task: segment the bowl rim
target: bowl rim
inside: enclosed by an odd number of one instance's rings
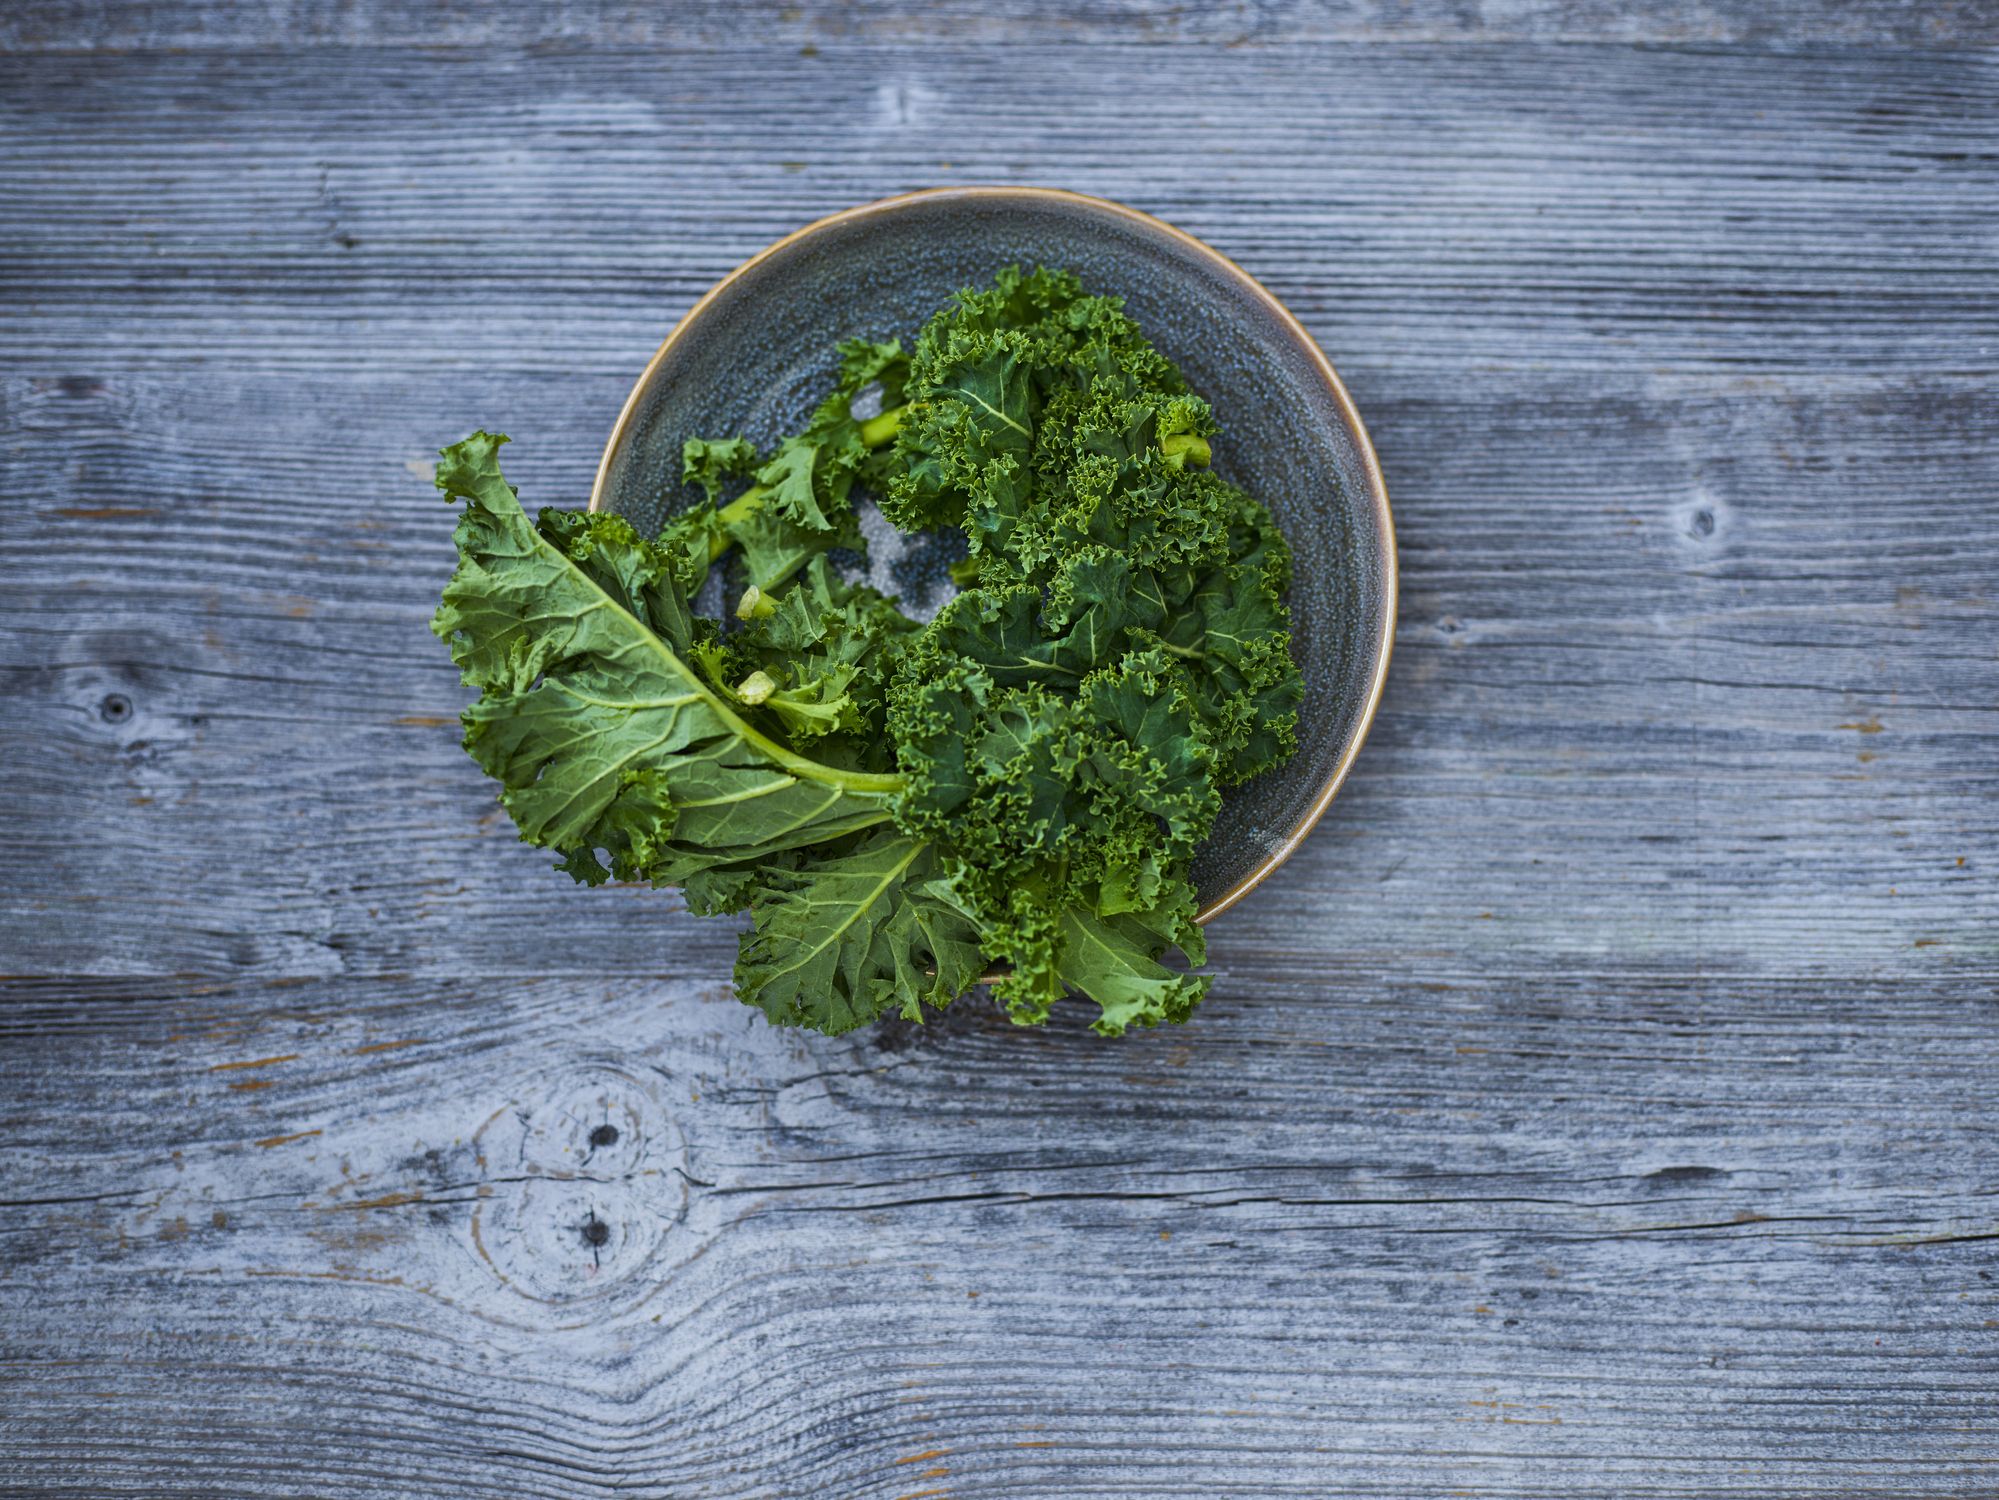
[[[1024,185],[967,185],[921,189],[867,202],[821,217],[781,237],[737,266],[700,297],[674,325],[637,378],[610,433],[594,479],[587,509],[600,510],[616,453],[660,366],[680,339],[729,290],[755,268],[825,230],[933,202],[985,200],[1039,201],[1105,214],[1167,239],[1205,260],[1261,303],[1300,347],[1323,380],[1338,413],[1356,443],[1382,540],[1382,607],[1376,629],[1376,660],[1359,718],[1335,766],[1293,828],[1269,850],[1258,865],[1197,912],[1196,923],[1205,924],[1240,902],[1290,857],[1318,823],[1346,779],[1372,727],[1386,685],[1398,611],[1399,561],[1390,500],[1376,451],[1360,415],[1331,362],[1309,331],[1263,284],[1226,255],[1162,219],[1114,201],[1064,189]]]

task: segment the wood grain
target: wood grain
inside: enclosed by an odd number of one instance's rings
[[[1984,1495],[1999,1484],[1999,329],[1999,84],[1989,7],[1388,5],[722,8],[105,5],[45,0],[0,16],[0,838],[0,1381],[0,1493],[54,1495],[862,1497]],[[424,629],[450,554],[427,456],[476,424],[506,426],[527,499],[577,502],[627,385],[674,316],[743,256],[822,211],[932,181],[1054,181],[1158,211],[1246,263],[1302,316],[1346,375],[1384,457],[1403,550],[1403,605],[1387,702],[1347,789],[1299,856],[1212,932],[1217,994],[1190,1029],[1104,1044],[1072,1017],[1016,1033],[975,996],[938,1024],[832,1040],[774,1033],[727,995],[734,931],[644,890],[577,891],[516,840],[456,743],[457,677]]]

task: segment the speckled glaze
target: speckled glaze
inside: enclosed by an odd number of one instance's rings
[[[905,196],[839,213],[787,237],[735,271],[690,310],[638,381],[607,447],[590,503],[650,531],[696,495],[679,483],[679,449],[685,437],[745,434],[766,448],[801,424],[832,378],[838,339],[908,337],[961,286],[987,281],[1002,265],[1039,263],[1075,270],[1090,291],[1117,294],[1150,337],[1212,404],[1222,429],[1214,445],[1216,470],[1270,507],[1295,553],[1294,650],[1306,683],[1298,754],[1283,767],[1233,791],[1194,869],[1205,921],[1232,905],[1279,865],[1316,822],[1352,765],[1385,683],[1395,613],[1396,551],[1386,490],[1366,432],[1326,358],[1292,316],[1238,266],[1176,229],[1123,206],[1050,189],[952,188]],[[862,519],[871,544],[870,577],[918,615],[932,613],[950,588],[942,568],[956,552],[935,538],[903,538],[872,512]]]

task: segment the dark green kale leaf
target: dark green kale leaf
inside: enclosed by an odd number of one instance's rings
[[[1236,785],[1289,758],[1296,748],[1297,713],[1304,686],[1289,653],[1289,615],[1270,577],[1273,560],[1258,568],[1229,562],[1209,571],[1186,600],[1170,610],[1157,627],[1132,631],[1133,642],[1153,645],[1173,655],[1175,674],[1196,709],[1217,755],[1217,776],[1223,786]]]
[[[1205,980],[1181,975],[1133,990],[1103,951],[1124,952],[1146,932],[1193,941],[1193,895],[1185,871],[1219,808],[1210,749],[1190,701],[1178,686],[1166,652],[1134,653],[1089,675],[1073,695],[1029,681],[1000,686],[989,668],[961,657],[921,679],[906,675],[892,689],[891,725],[908,785],[895,804],[898,828],[939,842],[955,902],[981,930],[987,955],[1009,962],[1013,971],[997,990],[1017,1019],[1038,1020],[1067,984],[1100,1001],[1105,1028],[1155,1023],[1203,992]],[[931,660],[920,644],[905,660],[905,671]],[[1132,1008],[1137,994],[1154,996],[1156,1008]]]

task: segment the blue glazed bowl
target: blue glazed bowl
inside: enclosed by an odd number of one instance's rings
[[[1048,188],[961,187],[915,193],[843,211],[793,233],[746,262],[700,299],[668,336],[634,387],[608,442],[589,504],[625,516],[648,534],[696,495],[680,483],[680,448],[685,437],[745,434],[764,448],[801,426],[833,376],[839,339],[908,337],[959,288],[989,280],[1002,266],[1044,264],[1076,271],[1089,291],[1119,295],[1148,335],[1211,403],[1222,430],[1214,445],[1214,468],[1268,505],[1295,553],[1294,648],[1306,685],[1296,757],[1231,793],[1193,871],[1205,921],[1236,903],[1290,855],[1325,811],[1356,757],[1384,688],[1396,610],[1396,549],[1385,483],[1361,421],[1330,363],[1298,321],[1249,275],[1217,252],[1159,220],[1111,202]],[[906,538],[867,514],[873,580],[922,617],[948,597],[944,549],[935,538]]]

